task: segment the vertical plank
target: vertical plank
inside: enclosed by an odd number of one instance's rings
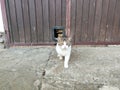
[[[66,35],[69,37],[71,33],[70,30],[71,32],[70,27],[70,26],[71,20],[70,22],[71,16],[70,18],[71,10],[71,0],[66,0]]]
[[[97,0],[96,3],[96,9],[95,18],[94,31],[94,41],[97,42],[98,42],[99,38],[99,33],[101,20],[102,10],[102,0]]]
[[[31,37],[32,40],[32,43],[36,43],[37,41],[37,34],[36,23],[36,19],[35,8],[35,4],[34,0],[29,0],[29,6],[30,18],[30,22],[31,34],[32,39]]]
[[[25,33],[25,42],[27,43],[31,43],[31,37],[30,26],[30,22],[29,18],[30,20],[29,15],[29,9],[28,0],[22,0],[22,4],[23,12],[23,20]]]
[[[75,35],[74,35],[76,32],[76,27],[75,29],[76,21],[76,0],[71,0],[71,34],[72,32],[74,36],[73,39],[74,44],[75,42]]]
[[[20,42],[18,28],[17,27],[17,23],[16,12],[16,8],[14,0],[8,0],[9,2],[10,11],[11,21],[11,26],[13,34],[14,42],[15,43]]]
[[[120,14],[120,0],[117,0],[116,2],[116,6],[114,18],[114,24],[112,32],[112,42],[119,42],[120,40],[120,33],[119,29],[120,25],[119,27]]]
[[[82,29],[81,31],[82,18],[82,10],[83,0],[77,0],[76,4],[77,2],[76,7],[77,7],[76,10],[77,11],[76,14],[76,28],[75,39],[76,44],[77,43],[81,41]]]
[[[43,15],[42,11],[43,13],[42,8],[42,1],[40,0],[35,0],[36,6],[36,16],[37,24],[36,22],[37,26],[37,29],[38,33],[37,34],[38,38],[38,42],[43,42],[43,21],[42,23],[43,19],[42,13]]]
[[[11,38],[10,40],[11,37],[10,28],[8,24],[10,23],[10,19],[8,16],[7,14],[9,14],[7,2],[6,4],[6,0],[0,0],[0,5],[1,3],[0,7],[1,6],[0,8],[2,13],[1,12],[2,15],[3,23],[5,35],[5,38],[4,47],[8,48],[11,42]],[[9,20],[7,20],[8,18],[9,18]]]
[[[89,0],[84,0],[83,3],[83,8],[82,21],[82,28],[81,41],[84,41],[82,42],[87,41],[88,35],[88,26],[89,12]]]
[[[100,30],[99,41],[104,42],[105,41],[106,31],[107,25],[106,27],[107,21],[107,15],[109,4],[109,0],[103,0],[102,10],[102,14],[101,21]]]
[[[0,14],[2,14],[2,18],[5,31],[6,30],[8,30],[8,26],[7,15],[6,16],[7,12],[6,14],[6,8],[8,8],[8,6],[6,4],[6,0],[0,0],[0,9],[2,13]],[[8,11],[8,10],[7,9],[7,11]]]
[[[49,16],[50,24],[49,22],[50,28],[51,31],[50,32],[50,42],[54,41],[52,39],[52,27],[55,26],[55,0],[49,0]]]
[[[21,8],[22,4],[21,6],[21,0],[15,0],[16,8],[17,21],[18,25],[19,35],[20,39],[20,43],[24,43],[25,41],[24,32],[23,21],[23,17],[22,13],[23,15],[22,10],[22,6]]]
[[[43,22],[44,36],[44,42],[49,42],[49,15],[48,4],[48,0],[42,0],[43,8]]]
[[[110,42],[111,40],[111,33],[113,29],[113,20],[115,8],[116,2],[116,0],[110,0],[108,14],[107,23],[106,36],[106,42]]]
[[[61,26],[61,0],[56,0],[56,24],[57,26]]]
[[[93,37],[94,27],[94,21],[95,17],[94,19],[95,15],[95,10],[96,4],[96,0],[90,0],[89,14],[89,18],[88,27],[88,36],[87,40],[88,42],[92,42],[93,41]]]
[[[61,14],[62,14],[61,19],[62,26],[64,26],[65,28],[66,24],[66,0],[61,0],[62,7]]]
[[[3,0],[1,2],[2,13],[3,15],[3,20],[4,28],[7,32],[7,36],[9,36],[7,38],[8,44],[13,43],[13,32],[11,30],[11,22],[10,11],[9,2],[6,0],[5,1]],[[6,8],[6,9],[5,10],[5,8]],[[6,13],[6,14],[5,15],[5,13]]]

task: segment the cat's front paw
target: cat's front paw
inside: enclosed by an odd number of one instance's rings
[[[68,65],[64,65],[64,68],[68,68]]]

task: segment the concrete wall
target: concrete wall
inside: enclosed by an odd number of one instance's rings
[[[1,7],[1,3],[0,6],[0,32],[4,32],[4,29],[2,17]]]

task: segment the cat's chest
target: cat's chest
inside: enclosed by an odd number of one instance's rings
[[[63,56],[65,56],[71,53],[71,47],[70,47],[67,49],[62,49],[58,46],[56,46],[56,49],[57,53]]]

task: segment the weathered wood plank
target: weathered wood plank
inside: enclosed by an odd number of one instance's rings
[[[48,0],[42,0],[43,10],[43,23],[44,37],[44,42],[49,42],[49,30],[50,32],[49,25],[49,13]]]
[[[36,19],[35,8],[35,4],[34,0],[28,0],[29,2],[29,9],[30,19],[30,23],[31,35],[31,39],[32,43],[36,43],[37,41],[37,32],[36,23]]]
[[[102,14],[101,21],[100,30],[99,41],[104,42],[105,40],[106,35],[106,31],[107,25],[106,26],[107,22],[107,16],[109,5],[109,0],[103,0],[102,10]]]
[[[61,13],[62,17],[61,15],[61,25],[65,27],[66,27],[66,0],[61,0],[62,7],[60,8],[62,8]],[[75,0],[75,1],[76,1],[77,0]]]
[[[49,22],[50,28],[50,42],[54,41],[52,39],[52,29],[54,25],[55,27],[55,0],[49,0],[49,14],[50,24]]]
[[[14,42],[14,43],[19,42],[20,42],[18,28],[17,23],[16,10],[16,6],[14,0],[8,0],[9,2],[10,13],[11,19],[11,26],[13,34]]]
[[[23,12],[23,20],[24,24],[25,36],[25,42],[27,43],[31,43],[31,36],[30,25],[30,21],[29,18],[30,20],[29,11],[29,6],[28,8],[29,4],[28,6],[28,0],[22,0],[22,4]]]
[[[82,42],[87,41],[88,35],[88,27],[89,13],[89,1],[91,0],[83,0],[83,8],[82,21],[82,28],[81,41],[84,41]]]
[[[56,2],[56,26],[61,26],[61,16],[62,18],[61,13],[61,8],[62,10],[61,5],[61,0],[55,0]]]
[[[76,27],[75,40],[76,44],[77,43],[81,41],[82,29],[81,31],[82,18],[82,10],[83,4],[83,0],[77,0],[76,11]]]
[[[89,14],[89,18],[88,27],[88,36],[87,41],[89,42],[93,41],[94,36],[93,38],[93,36],[94,32],[93,34],[94,30],[94,26],[95,16],[95,10],[96,4],[96,0],[90,0]]]
[[[37,34],[38,42],[43,42],[44,41],[43,38],[44,38],[43,31],[44,31],[43,28],[43,14],[42,7],[43,9],[42,4],[42,0],[35,0],[36,6],[36,24],[37,28],[36,26],[37,30]]]
[[[107,19],[107,26],[106,33],[106,37],[105,41],[107,42],[111,42],[112,40],[111,41],[111,36],[113,28],[113,24],[114,20],[113,22],[114,16],[115,11],[114,13],[115,10],[116,0],[110,0],[108,12]]]
[[[17,21],[19,33],[20,41],[21,43],[25,43],[24,31],[23,20],[23,14],[22,7],[21,0],[15,0],[16,8]]]
[[[71,34],[72,32],[74,34],[73,41],[75,44],[75,34],[77,33],[76,30],[76,26],[75,28],[76,24],[76,0],[71,0],[71,26],[70,24],[71,28],[70,26],[71,30]]]
[[[8,36],[7,39],[8,44],[13,43],[14,42],[13,38],[14,40],[13,35],[12,28],[11,27],[11,23],[10,10],[9,4],[8,0],[2,0],[1,2],[1,6],[3,18],[4,29],[6,30],[8,35],[6,36]],[[6,13],[6,14],[5,15],[5,13]]]
[[[96,9],[95,18],[94,31],[94,42],[98,42],[99,38],[99,33],[101,21],[102,9],[102,0],[97,0],[96,3]]]
[[[112,37],[112,42],[119,42],[120,40],[120,28],[119,30],[120,24],[119,26],[120,21],[119,23],[120,17],[120,0],[117,0],[116,2],[116,6],[114,18],[114,24],[112,32],[112,36],[111,39]]]

